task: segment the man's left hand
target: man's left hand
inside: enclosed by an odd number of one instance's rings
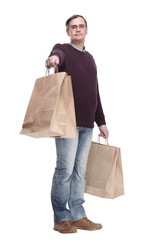
[[[102,125],[100,126],[99,127],[100,132],[99,136],[101,136],[106,139],[108,139],[109,135],[109,132],[106,126],[107,125]]]

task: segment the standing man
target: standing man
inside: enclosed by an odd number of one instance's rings
[[[59,138],[55,139],[57,156],[57,159],[55,171],[53,178],[51,193],[51,198],[54,214],[54,230],[64,233],[70,233],[77,232],[77,228],[87,230],[94,230],[101,229],[103,225],[94,223],[88,219],[84,208],[82,205],[84,202],[85,178],[86,168],[88,156],[91,144],[94,122],[95,121],[98,126],[100,131],[99,135],[105,138],[108,138],[109,133],[107,128],[99,94],[96,64],[91,54],[85,50],[84,44],[87,33],[87,22],[82,15],[74,15],[66,21],[66,31],[71,40],[70,44],[56,44],[53,48],[48,59],[46,61],[46,67],[49,68],[57,65],[59,69],[59,72],[66,72],[71,75],[75,107],[77,130],[78,138]]]

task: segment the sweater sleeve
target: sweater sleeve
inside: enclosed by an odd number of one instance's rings
[[[54,55],[58,56],[59,60],[59,62],[58,67],[59,67],[64,63],[65,59],[65,51],[64,53],[62,44],[56,44],[52,49],[52,50],[49,56],[50,57]]]
[[[97,123],[98,127],[102,125],[106,125],[105,117],[103,111],[102,107],[101,102],[99,91],[99,87],[97,82],[97,104],[98,102],[97,107],[95,115],[95,122]]]

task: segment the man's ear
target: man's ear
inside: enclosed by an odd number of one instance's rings
[[[69,33],[69,29],[67,27],[66,29],[67,35],[70,36]]]

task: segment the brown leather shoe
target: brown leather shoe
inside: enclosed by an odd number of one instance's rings
[[[70,221],[66,220],[67,221],[64,221],[57,223],[54,224],[54,230],[59,232],[62,233],[75,233],[77,232],[77,228],[75,226],[74,227]]]
[[[102,225],[100,224],[95,223],[91,221],[87,218],[85,218],[87,217],[83,218],[79,220],[72,222],[72,225],[78,228],[78,229],[89,230],[97,230],[102,228]]]

